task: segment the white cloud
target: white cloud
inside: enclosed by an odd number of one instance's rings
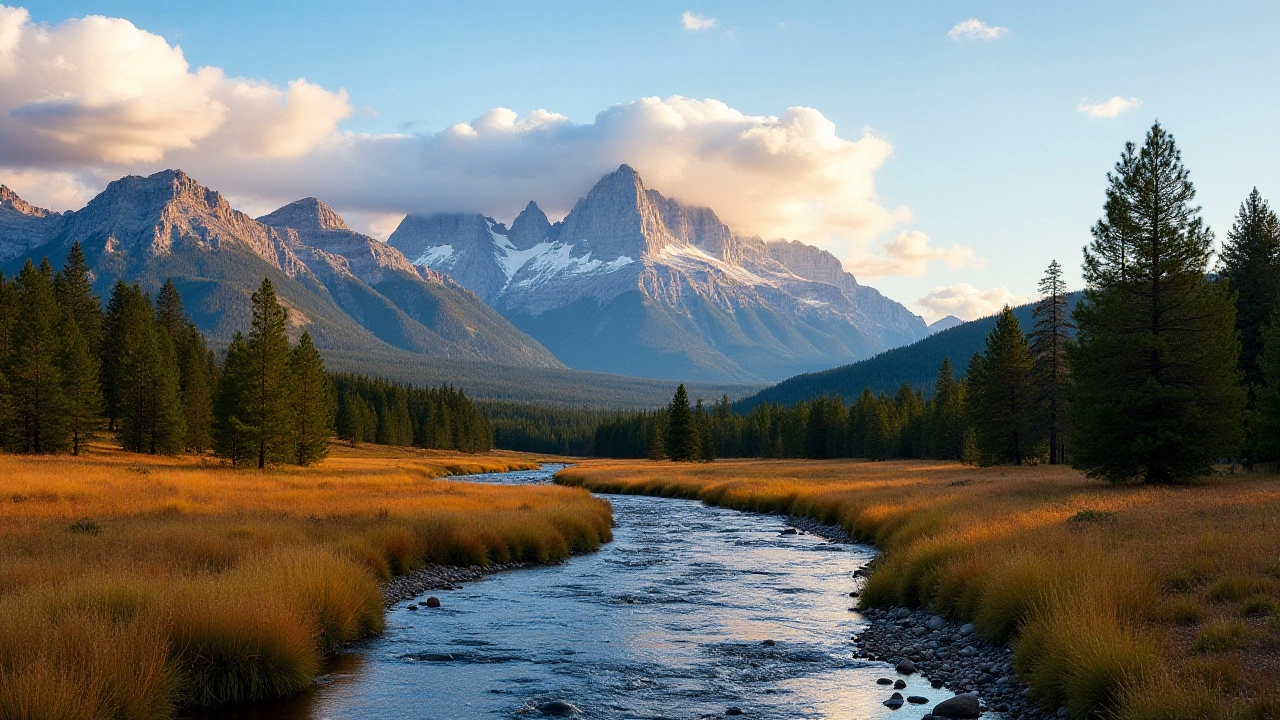
[[[899,275],[920,276],[927,273],[931,264],[935,262],[942,262],[950,269],[965,267],[981,268],[985,266],[986,260],[978,257],[972,248],[956,244],[943,248],[930,247],[930,238],[923,232],[912,230],[901,232],[893,239],[882,244],[878,253],[855,253],[845,259],[845,266],[856,276],[872,276]]]
[[[345,92],[332,92],[298,79],[284,89],[258,81],[226,77],[220,68],[190,68],[180,48],[123,20],[94,16],[70,20],[51,27],[33,23],[25,9],[0,7],[0,165],[102,163],[126,164],[158,162],[172,151],[215,143],[222,151],[262,157],[290,157],[302,154],[333,133],[339,121],[352,113]]]
[[[226,76],[219,68],[190,69],[180,48],[123,20],[91,17],[50,26],[33,25],[25,11],[0,8],[0,182],[10,181],[33,202],[68,210],[120,175],[177,167],[255,213],[307,196],[317,196],[380,236],[393,218],[411,211],[481,211],[509,220],[532,198],[553,216],[566,214],[600,177],[626,162],[636,168],[649,186],[687,203],[712,207],[737,232],[805,240],[847,254],[902,228],[912,219],[909,209],[884,205],[876,194],[875,176],[893,152],[888,141],[865,127],[846,137],[818,109],[791,106],[778,115],[747,115],[715,99],[645,98],[608,107],[584,124],[542,109],[523,115],[502,107],[435,133],[363,134],[340,131],[337,124],[354,109],[346,96],[300,79],[284,87]],[[975,263],[967,248],[931,249],[925,236],[908,233],[884,245],[870,271],[915,273],[934,260],[957,266]]]
[[[975,18],[971,18],[955,25],[948,31],[947,36],[950,40],[957,42],[974,40],[985,42],[996,40],[1006,35],[1010,30],[1006,27],[989,25]]]
[[[1087,99],[1078,104],[1076,108],[1078,112],[1082,112],[1094,118],[1113,118],[1139,106],[1140,102],[1137,98],[1131,97],[1127,98],[1119,96],[1115,96],[1102,102],[1091,103]]]
[[[685,11],[682,15],[681,22],[684,30],[692,32],[699,32],[711,29],[717,24],[717,18],[705,16],[689,11]]]
[[[947,315],[954,315],[964,320],[970,320],[994,314],[1000,311],[1005,305],[1018,306],[1031,301],[1025,296],[1012,294],[1007,288],[1001,287],[981,291],[969,284],[961,283],[947,287],[938,287],[916,301],[915,305],[922,310],[922,314],[929,323]]]

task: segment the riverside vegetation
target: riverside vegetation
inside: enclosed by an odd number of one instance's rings
[[[529,457],[336,444],[326,461],[307,467],[284,464],[263,470],[223,467],[206,456],[137,454],[96,443],[79,457],[0,454],[0,718],[167,718],[181,707],[290,695],[311,684],[325,652],[382,629],[384,606],[378,583],[430,564],[461,565],[557,561],[611,539],[610,506],[581,490],[551,486],[501,486],[438,481],[440,475],[535,468]]]
[[[1015,668],[1044,707],[1064,707],[1071,718],[1109,717],[1124,720],[1274,717],[1280,710],[1280,475],[1257,473],[1219,474],[1189,487],[1100,484],[1064,466],[982,467],[945,462],[887,461],[720,460],[710,464],[593,460],[558,472],[557,482],[598,492],[647,494],[693,499],[744,511],[793,514],[840,526],[851,535],[884,549],[859,599],[861,608],[921,607],[976,626],[984,638],[1013,647]]]

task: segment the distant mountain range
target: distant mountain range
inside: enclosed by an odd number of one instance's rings
[[[467,372],[464,368],[501,367],[548,373],[547,378],[575,377],[569,368],[653,379],[710,383],[716,388],[747,387],[864,358],[927,335],[932,329],[903,306],[858,283],[831,254],[800,242],[770,242],[733,233],[710,209],[689,207],[645,187],[633,168],[625,165],[601,179],[561,222],[552,223],[533,201],[508,227],[480,214],[409,215],[385,243],[351,230],[337,213],[316,198],[301,199],[256,219],[232,208],[225,198],[177,169],[116,180],[80,210],[60,213],[35,207],[0,185],[0,269],[12,276],[28,257],[61,263],[72,243],[81,243],[103,299],[119,278],[152,289],[172,277],[198,326],[220,344],[248,323],[249,297],[264,277],[271,277],[296,333],[308,330],[328,355],[351,367],[418,368],[409,375],[439,378],[445,366],[474,381],[516,376],[506,371]],[[506,383],[477,382],[502,398],[520,395]],[[650,387],[628,396],[649,398]],[[612,379],[596,387],[618,387]]]
[[[446,274],[478,295],[570,367],[644,377],[710,381],[761,382],[861,359],[927,335],[925,321],[870,287],[860,285],[832,254],[799,242],[769,242],[733,233],[711,209],[686,206],[645,187],[637,173],[627,164],[600,180],[561,222],[552,223],[533,201],[507,226],[481,214],[409,215],[387,241],[417,264]]]
[[[931,396],[943,358],[949,358],[957,378],[965,377],[970,359],[975,353],[983,351],[986,339],[995,325],[996,319],[994,315],[944,328],[913,344],[889,350],[866,360],[820,372],[804,374],[790,378],[735,403],[735,408],[744,412],[764,402],[789,405],[827,395],[839,395],[848,403],[853,403],[865,387],[875,393],[893,394],[905,382]],[[1034,324],[1032,314],[1034,302],[1013,308],[1024,332],[1029,332]],[[1083,294],[1075,291],[1068,298],[1069,308],[1073,311]]]

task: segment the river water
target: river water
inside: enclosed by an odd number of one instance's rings
[[[431,591],[443,602],[441,608],[410,611],[406,602],[389,611],[386,633],[335,658],[314,689],[291,701],[235,710],[235,716],[311,720],[541,718],[539,707],[558,699],[579,708],[578,718],[718,718],[735,706],[748,718],[919,718],[949,691],[930,689],[926,679],[912,676],[902,694],[930,697],[931,703],[890,712],[882,703],[894,690],[875,684],[878,677],[898,678],[889,665],[853,658],[848,641],[864,624],[851,607],[852,573],[873,557],[869,547],[830,542],[814,535],[783,535],[785,518],[736,512],[685,500],[609,495],[617,525],[612,544],[559,565],[501,573],[453,591]],[[468,482],[546,483],[560,466],[545,466],[542,470],[465,477]]]

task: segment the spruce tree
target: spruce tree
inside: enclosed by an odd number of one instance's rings
[[[1221,252],[1219,272],[1236,294],[1236,326],[1241,344],[1240,363],[1246,387],[1253,387],[1263,381],[1257,360],[1262,351],[1262,333],[1270,321],[1280,287],[1280,220],[1255,187],[1241,206]]]
[[[982,464],[1020,464],[1038,455],[1039,443],[1034,428],[1033,385],[1032,376],[1034,360],[1018,321],[1010,308],[1006,305],[997,319],[996,326],[988,336],[983,355],[975,355],[968,374],[968,405],[970,420],[975,430],[979,460]]]
[[[136,284],[122,297],[118,315],[114,317],[111,326],[118,353],[115,358],[116,384],[119,417],[118,438],[122,447],[133,452],[155,454],[178,454],[183,448],[186,433],[185,418],[179,384],[179,373],[173,347],[167,333],[157,320],[150,300]]]
[[[1158,123],[1151,128],[1141,148],[1128,144],[1109,179],[1103,220],[1094,227],[1094,240],[1085,250],[1085,296],[1073,315],[1078,328],[1076,341],[1068,350],[1072,465],[1089,475],[1113,481],[1176,482],[1209,472],[1213,460],[1239,448],[1245,397],[1240,384],[1239,343],[1235,336],[1235,310],[1227,284],[1206,277],[1213,235],[1204,225],[1193,202],[1195,191],[1174,140]]]
[[[1040,432],[1046,437],[1048,444],[1048,460],[1050,464],[1061,464],[1065,458],[1066,420],[1066,385],[1068,377],[1066,358],[1066,349],[1071,340],[1070,332],[1075,329],[1068,317],[1068,293],[1062,278],[1061,265],[1054,259],[1039,284],[1041,298],[1033,310],[1034,326],[1030,334],[1031,350],[1035,360],[1035,384],[1038,396],[1038,423]]]
[[[945,357],[938,374],[928,412],[927,456],[938,459],[959,460],[963,458],[965,423],[965,387],[956,381],[950,359]]]
[[[1257,459],[1270,461],[1280,457],[1280,301],[1271,315],[1271,323],[1262,330],[1262,350],[1257,362],[1261,381],[1255,386],[1254,406],[1250,414],[1251,440]]]
[[[15,313],[10,334],[10,351],[4,370],[8,387],[9,416],[3,439],[5,447],[16,452],[48,453],[65,449],[69,440],[69,406],[66,398],[59,361],[63,353],[63,342],[59,332],[62,317],[54,292],[51,271],[45,272],[46,262],[38,270],[29,259],[17,277],[13,288]]]
[[[250,331],[245,340],[245,349],[250,358],[250,395],[244,411],[244,421],[250,429],[252,442],[256,449],[257,466],[262,469],[269,463],[287,461],[291,446],[292,410],[292,394],[289,364],[291,352],[286,330],[287,311],[279,304],[272,283],[265,277],[260,287],[252,296],[252,319]]]
[[[212,412],[212,445],[215,453],[235,466],[246,465],[255,460],[257,450],[253,435],[253,430],[245,420],[247,408],[252,396],[253,366],[243,333],[236,332],[228,347],[223,368],[214,393]]]
[[[9,394],[7,375],[7,368],[11,354],[11,331],[16,318],[16,307],[15,292],[11,284],[0,271],[0,446],[4,445],[4,440],[7,436],[12,418],[13,401]]]
[[[698,459],[700,452],[697,432],[686,389],[683,384],[679,384],[667,412],[666,427],[664,447],[669,458],[678,461],[686,461]]]
[[[103,321],[101,300],[93,291],[92,276],[79,243],[75,242],[69,250],[64,268],[54,277],[55,294],[64,313],[74,319],[76,326],[88,345],[90,352],[96,356],[99,352]]]
[[[326,457],[334,423],[334,392],[319,352],[313,344],[309,334],[304,332],[291,355],[291,371],[293,378],[294,401],[293,460],[297,465],[309,465]]]
[[[72,315],[67,315],[63,322],[63,351],[58,361],[63,379],[63,389],[68,408],[68,423],[71,435],[72,455],[79,455],[82,444],[92,439],[98,426],[101,407],[97,358],[90,350],[89,343]]]
[[[116,431],[119,419],[123,413],[123,381],[121,375],[121,363],[125,350],[126,315],[132,311],[133,304],[142,300],[139,286],[130,286],[119,280],[114,286],[103,316],[102,335],[99,349],[100,357],[100,382],[102,391],[104,412],[108,419],[108,428]]]

